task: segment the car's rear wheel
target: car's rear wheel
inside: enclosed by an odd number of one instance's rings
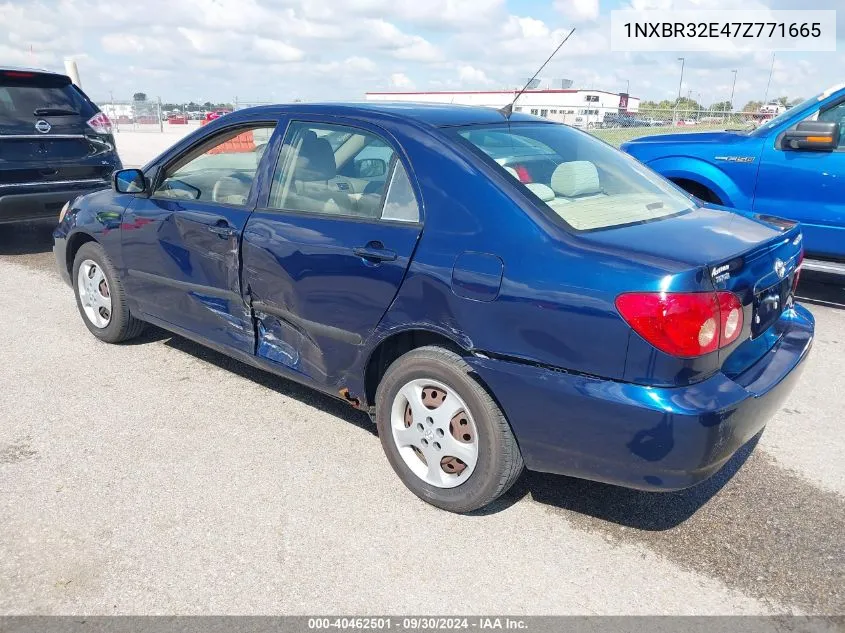
[[[75,255],[72,271],[73,284],[78,308],[85,324],[96,337],[106,342],[116,343],[128,340],[137,336],[142,332],[145,324],[132,316],[126,303],[126,296],[119,278],[113,265],[101,245],[95,242],[89,242],[82,245]]]
[[[511,487],[523,469],[522,457],[507,420],[491,396],[473,377],[471,368],[454,352],[442,348],[429,346],[412,350],[391,364],[379,385],[376,396],[376,421],[383,448],[392,467],[409,489],[429,504],[454,512],[469,512],[489,504]]]

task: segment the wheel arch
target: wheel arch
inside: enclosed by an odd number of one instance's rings
[[[732,179],[715,166],[705,161],[693,158],[668,157],[648,162],[649,167],[687,191],[683,185],[691,182],[695,188],[700,188],[713,194],[717,200],[705,200],[725,206],[734,207],[749,206],[747,196],[743,193]],[[693,191],[693,195],[698,195]]]
[[[65,255],[65,264],[67,270],[72,279],[73,273],[73,264],[76,254],[83,245],[90,242],[99,242],[90,234],[83,231],[76,231],[67,238],[67,245]]]
[[[460,342],[454,338],[432,329],[418,327],[395,332],[385,337],[373,348],[366,361],[363,377],[366,403],[372,406],[375,402],[375,396],[378,385],[391,363],[404,354],[414,349],[430,345],[443,347],[463,356],[471,355],[466,342]]]

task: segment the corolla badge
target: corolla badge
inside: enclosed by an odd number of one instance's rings
[[[40,119],[35,122],[35,128],[38,132],[46,134],[50,131],[52,126],[46,120]]]
[[[782,279],[786,276],[786,267],[783,261],[779,259],[776,259],[774,265],[774,269],[779,278]]]

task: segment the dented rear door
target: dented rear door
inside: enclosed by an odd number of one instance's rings
[[[360,121],[313,117],[308,121],[291,121],[284,136],[266,150],[279,158],[273,177],[247,224],[242,241],[243,286],[256,317],[257,356],[326,387],[342,388],[342,381],[391,304],[402,283],[422,229],[422,207],[411,164],[403,158],[399,145],[386,131]]]

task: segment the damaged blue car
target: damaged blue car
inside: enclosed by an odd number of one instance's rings
[[[813,341],[814,319],[793,299],[803,254],[801,228],[702,205],[635,160],[578,130],[523,114],[457,105],[372,104],[267,106],[231,113],[191,134],[143,168],[116,171],[111,189],[77,198],[66,206],[54,235],[58,270],[74,291],[81,318],[95,337],[114,344],[136,337],[148,322],[255,366],[338,397],[373,417],[389,464],[412,492],[431,504],[457,513],[479,509],[505,493],[525,467],[659,492],[689,487],[717,472],[740,447],[757,435],[794,386]]]

